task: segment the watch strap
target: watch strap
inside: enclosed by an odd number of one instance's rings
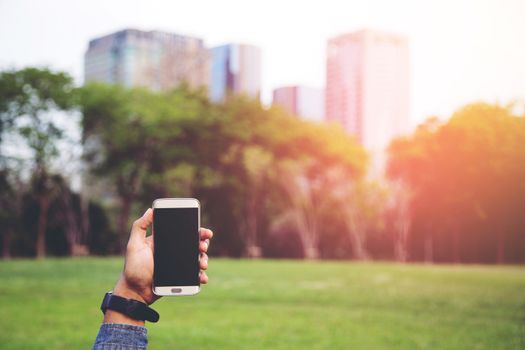
[[[132,318],[136,320],[153,322],[157,322],[159,319],[159,314],[154,310],[144,303],[136,300],[124,298],[116,295],[114,295],[110,292],[105,294],[105,295],[101,305],[101,309],[104,315],[107,309],[110,309],[116,311]]]

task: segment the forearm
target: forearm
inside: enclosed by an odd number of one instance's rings
[[[104,324],[124,324],[143,327],[145,326],[145,322],[143,321],[133,319],[116,311],[111,310],[107,310],[103,321]]]
[[[127,324],[137,326],[144,326],[145,322],[142,320],[136,320],[116,311],[108,309],[105,313],[103,323],[112,324]],[[113,291],[113,294],[124,298],[136,300],[141,302],[145,302],[141,295],[135,292],[130,288],[127,287],[122,278],[120,278],[117,283]]]
[[[126,315],[117,311],[107,309],[104,315],[103,323],[100,328],[92,350],[137,350],[146,349],[147,345],[147,330],[144,326],[146,322],[134,319]],[[120,279],[114,289],[113,294],[122,297],[142,301],[141,296],[124,286]]]

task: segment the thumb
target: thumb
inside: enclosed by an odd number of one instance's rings
[[[142,241],[146,238],[147,228],[152,224],[153,218],[153,210],[149,207],[143,215],[143,216],[136,220],[134,222],[131,230],[130,241],[134,241],[138,242]]]

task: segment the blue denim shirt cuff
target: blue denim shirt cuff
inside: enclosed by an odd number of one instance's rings
[[[113,324],[110,323],[106,324],[102,324],[94,344],[93,350],[123,350],[132,349],[145,350],[147,346],[147,331],[146,327],[123,324]]]

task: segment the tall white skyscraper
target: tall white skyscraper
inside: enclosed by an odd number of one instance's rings
[[[261,83],[261,50],[257,46],[242,44],[228,44],[220,46],[211,49],[211,70],[209,86],[209,95],[211,100],[216,102],[223,100],[229,93],[238,94],[243,94],[256,99],[260,99]]]
[[[143,31],[132,29],[128,29],[91,40],[85,56],[84,69],[86,83],[93,80],[114,84],[120,84],[127,87],[140,86],[147,87],[154,90],[165,90],[173,88],[184,82],[190,86],[195,88],[208,85],[209,67],[209,54],[202,39],[157,31]]]
[[[409,131],[409,50],[408,39],[400,35],[370,30],[363,30],[358,32],[341,35],[329,40],[327,47],[326,106],[326,121],[339,123],[348,133],[356,136],[361,143],[376,157],[383,158],[383,154],[391,139]]]

